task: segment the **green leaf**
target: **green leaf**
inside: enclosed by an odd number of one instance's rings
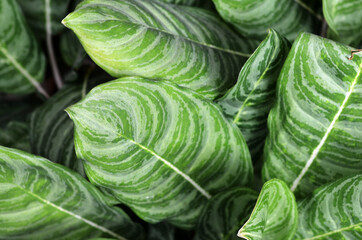
[[[272,28],[278,31],[281,35],[285,36],[288,40],[293,41],[297,36],[299,32],[311,32],[313,28],[313,20],[311,15],[295,1],[287,0],[261,0],[257,1],[245,0],[213,0],[217,10],[224,20],[233,24],[240,34],[249,38],[253,38],[261,40],[264,39],[267,34],[267,29]]]
[[[249,219],[239,231],[238,236],[245,239],[252,240],[285,240],[294,239],[293,236],[296,230],[297,226],[298,213],[296,200],[293,194],[288,187],[283,181],[277,179],[273,179],[264,184],[259,196],[255,207]]]
[[[207,204],[203,210],[197,224],[195,240],[238,240],[237,234],[238,230],[247,220],[257,199],[257,193],[253,190],[246,188],[235,188],[228,191],[222,192],[214,196]]]
[[[29,133],[29,127],[27,123],[23,122],[16,121],[13,121],[9,122],[5,129],[1,129],[0,134],[0,145],[13,148],[20,149],[27,152],[31,152],[30,146]]]
[[[340,41],[349,45],[356,46],[362,42],[362,4],[360,0],[323,0],[323,11],[324,15],[329,27],[332,32],[330,35],[334,40]]]
[[[202,2],[205,0],[156,0],[158,1],[168,3],[181,5],[192,6],[199,5],[201,1]]]
[[[356,53],[351,61],[347,59],[351,53],[351,48],[341,44],[309,34],[303,33],[295,41],[279,76],[277,90],[277,102],[269,114],[268,125],[270,134],[267,139],[264,150],[263,179],[279,178],[285,181],[298,196],[304,196],[318,187],[343,176],[360,173],[362,168],[362,107],[361,103],[362,97],[361,93],[362,81],[362,57]]]
[[[162,223],[154,224],[150,224],[148,225],[148,229],[147,240],[174,240],[175,238],[175,228],[171,225],[165,222],[160,222]]]
[[[25,94],[33,92],[37,89],[43,95],[47,96],[47,94],[40,85],[39,83],[43,81],[45,68],[45,59],[33,35],[27,26],[23,17],[20,9],[15,1],[11,0],[2,0],[0,3],[0,83],[0,92],[3,92],[15,94]]]
[[[349,240],[362,239],[362,209],[361,205],[362,179],[362,175],[360,174],[355,176],[341,179],[319,188],[310,196],[302,201],[298,205],[299,215],[298,224],[298,228],[294,239],[342,239]]]
[[[288,54],[290,45],[288,41],[274,30],[270,30],[268,36],[260,45],[251,57],[247,61],[240,72],[237,84],[224,96],[218,102],[224,111],[227,117],[231,119],[241,130],[253,157],[261,153],[267,133],[267,116],[274,102],[275,96],[276,82],[285,59]]]
[[[241,38],[235,33],[213,13],[203,9],[172,5],[154,1],[124,0],[87,0],[79,4],[76,11],[67,16],[62,22],[76,33],[86,51],[93,60],[113,77],[131,76],[139,76],[156,80],[168,80],[197,91],[207,97],[214,98],[224,93],[235,81],[243,63],[255,46],[255,41],[245,40]]]
[[[66,63],[73,68],[78,69],[81,65],[83,61],[86,56],[86,53],[75,34],[68,30],[61,35],[60,44],[60,51],[63,58]]]
[[[122,202],[131,207],[138,216],[147,221],[153,223],[165,220],[183,228],[192,228],[204,204],[215,194],[225,189],[248,184],[252,178],[252,166],[247,146],[238,128],[226,119],[216,105],[190,90],[166,81],[153,81],[135,77],[129,77],[110,82],[96,87],[80,102],[66,110],[75,124],[75,145],[77,156],[84,160],[84,165],[87,176],[93,184],[107,188]]]
[[[61,23],[61,21],[67,13],[68,7],[70,0],[17,0],[23,11],[28,23],[35,32],[43,37],[47,34],[51,35],[59,33],[61,30],[65,30]]]
[[[14,149],[0,147],[0,200],[0,238],[5,239],[83,239],[100,236],[108,236],[123,240],[127,238],[132,239],[141,239],[142,235],[141,228],[132,222],[126,214],[118,208],[108,206],[97,189],[79,175],[64,167],[42,158]]]

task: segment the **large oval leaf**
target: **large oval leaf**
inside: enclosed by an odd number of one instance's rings
[[[324,15],[329,27],[334,33],[330,35],[336,40],[351,45],[356,46],[362,42],[362,2],[359,0],[323,0],[323,11]]]
[[[0,227],[0,238],[5,239],[85,239],[100,236],[111,236],[117,239],[123,240],[127,238],[132,239],[142,239],[142,232],[140,227],[132,222],[122,210],[107,205],[99,191],[79,175],[60,165],[55,164],[45,159],[21,151],[0,146]]]
[[[257,193],[253,190],[246,188],[235,188],[228,191],[222,192],[214,196],[208,203],[203,210],[197,224],[195,240],[238,240],[237,233],[239,228],[243,225],[250,215],[257,198]]]
[[[37,90],[43,95],[47,96],[47,94],[40,85],[39,83],[43,81],[45,66],[45,60],[33,35],[27,26],[23,17],[20,9],[15,1],[11,0],[2,0],[0,3],[0,81],[0,91],[2,92],[18,94],[26,94]]]
[[[66,109],[75,124],[75,146],[78,157],[84,160],[84,166],[88,177],[93,184],[110,189],[118,199],[132,208],[141,218],[152,223],[165,220],[184,228],[192,228],[203,206],[211,196],[222,190],[235,186],[246,185],[252,177],[252,169],[250,157],[246,144],[238,128],[225,119],[220,109],[213,103],[204,99],[189,89],[181,88],[170,82],[162,82],[147,80],[137,77],[128,77],[95,87],[80,103]]]
[[[294,239],[342,239],[349,240],[362,239],[362,234],[361,230],[362,226],[362,208],[361,204],[362,200],[362,175],[360,174],[355,176],[338,180],[325,186],[319,188],[310,196],[302,201],[298,205],[299,215],[298,224],[298,228]]]
[[[269,35],[260,45],[251,57],[247,61],[240,72],[237,84],[220,99],[218,103],[222,108],[227,117],[231,119],[241,130],[253,157],[260,153],[268,132],[267,127],[267,117],[275,99],[276,82],[285,59],[289,51],[289,43],[285,38],[281,36],[274,30],[270,30]]]
[[[277,95],[277,102],[269,115],[268,126],[270,133],[265,144],[263,173],[264,179],[279,178],[285,181],[297,195],[304,195],[311,192],[317,187],[334,180],[339,177],[361,172],[362,166],[362,107],[361,103],[362,97],[362,57],[356,54],[352,60],[346,59],[350,56],[351,48],[310,34],[301,34],[295,42],[284,65],[278,80]]]
[[[261,0],[257,1],[243,0],[213,0],[217,10],[224,20],[233,24],[238,31],[244,36],[262,40],[267,34],[267,28],[273,28],[288,39],[293,40],[297,37],[298,33],[303,31],[310,32],[312,31],[313,22],[312,16],[295,1],[291,0]]]
[[[211,12],[202,9],[172,5],[153,1],[127,0],[86,0],[81,3],[74,12],[69,15],[63,20],[64,24],[75,32],[87,52],[94,61],[111,75],[115,77],[130,76],[140,76],[156,80],[163,79],[172,81],[182,86],[191,88],[203,94],[207,97],[213,98],[225,92],[236,81],[239,70],[253,48],[250,41],[243,40],[237,35],[224,23]]]
[[[297,227],[297,221],[298,217],[297,204],[294,195],[283,181],[277,179],[273,179],[265,183],[261,191],[254,209],[249,219],[239,231],[237,236],[249,240],[292,240]]]

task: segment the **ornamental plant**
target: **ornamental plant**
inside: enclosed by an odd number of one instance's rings
[[[49,239],[189,240],[217,240],[362,239],[362,2],[358,0],[258,0],[17,0],[0,0],[0,239]]]

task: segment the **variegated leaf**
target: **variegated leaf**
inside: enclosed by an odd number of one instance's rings
[[[8,124],[5,128],[1,129],[0,130],[0,145],[2,146],[14,148],[22,150],[27,152],[31,152],[29,136],[29,126],[27,123],[23,122],[16,121],[12,121],[8,123]]]
[[[181,5],[192,6],[199,5],[201,1],[202,2],[206,0],[156,0],[159,1],[169,3]]]

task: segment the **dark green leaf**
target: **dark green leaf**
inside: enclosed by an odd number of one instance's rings
[[[27,152],[31,152],[29,136],[29,127],[27,123],[23,122],[15,121],[11,121],[4,129],[0,129],[0,145],[13,148],[20,149]]]
[[[81,66],[82,62],[86,56],[86,53],[76,36],[75,34],[68,30],[61,35],[60,44],[61,55],[66,63],[73,68],[77,69]]]

